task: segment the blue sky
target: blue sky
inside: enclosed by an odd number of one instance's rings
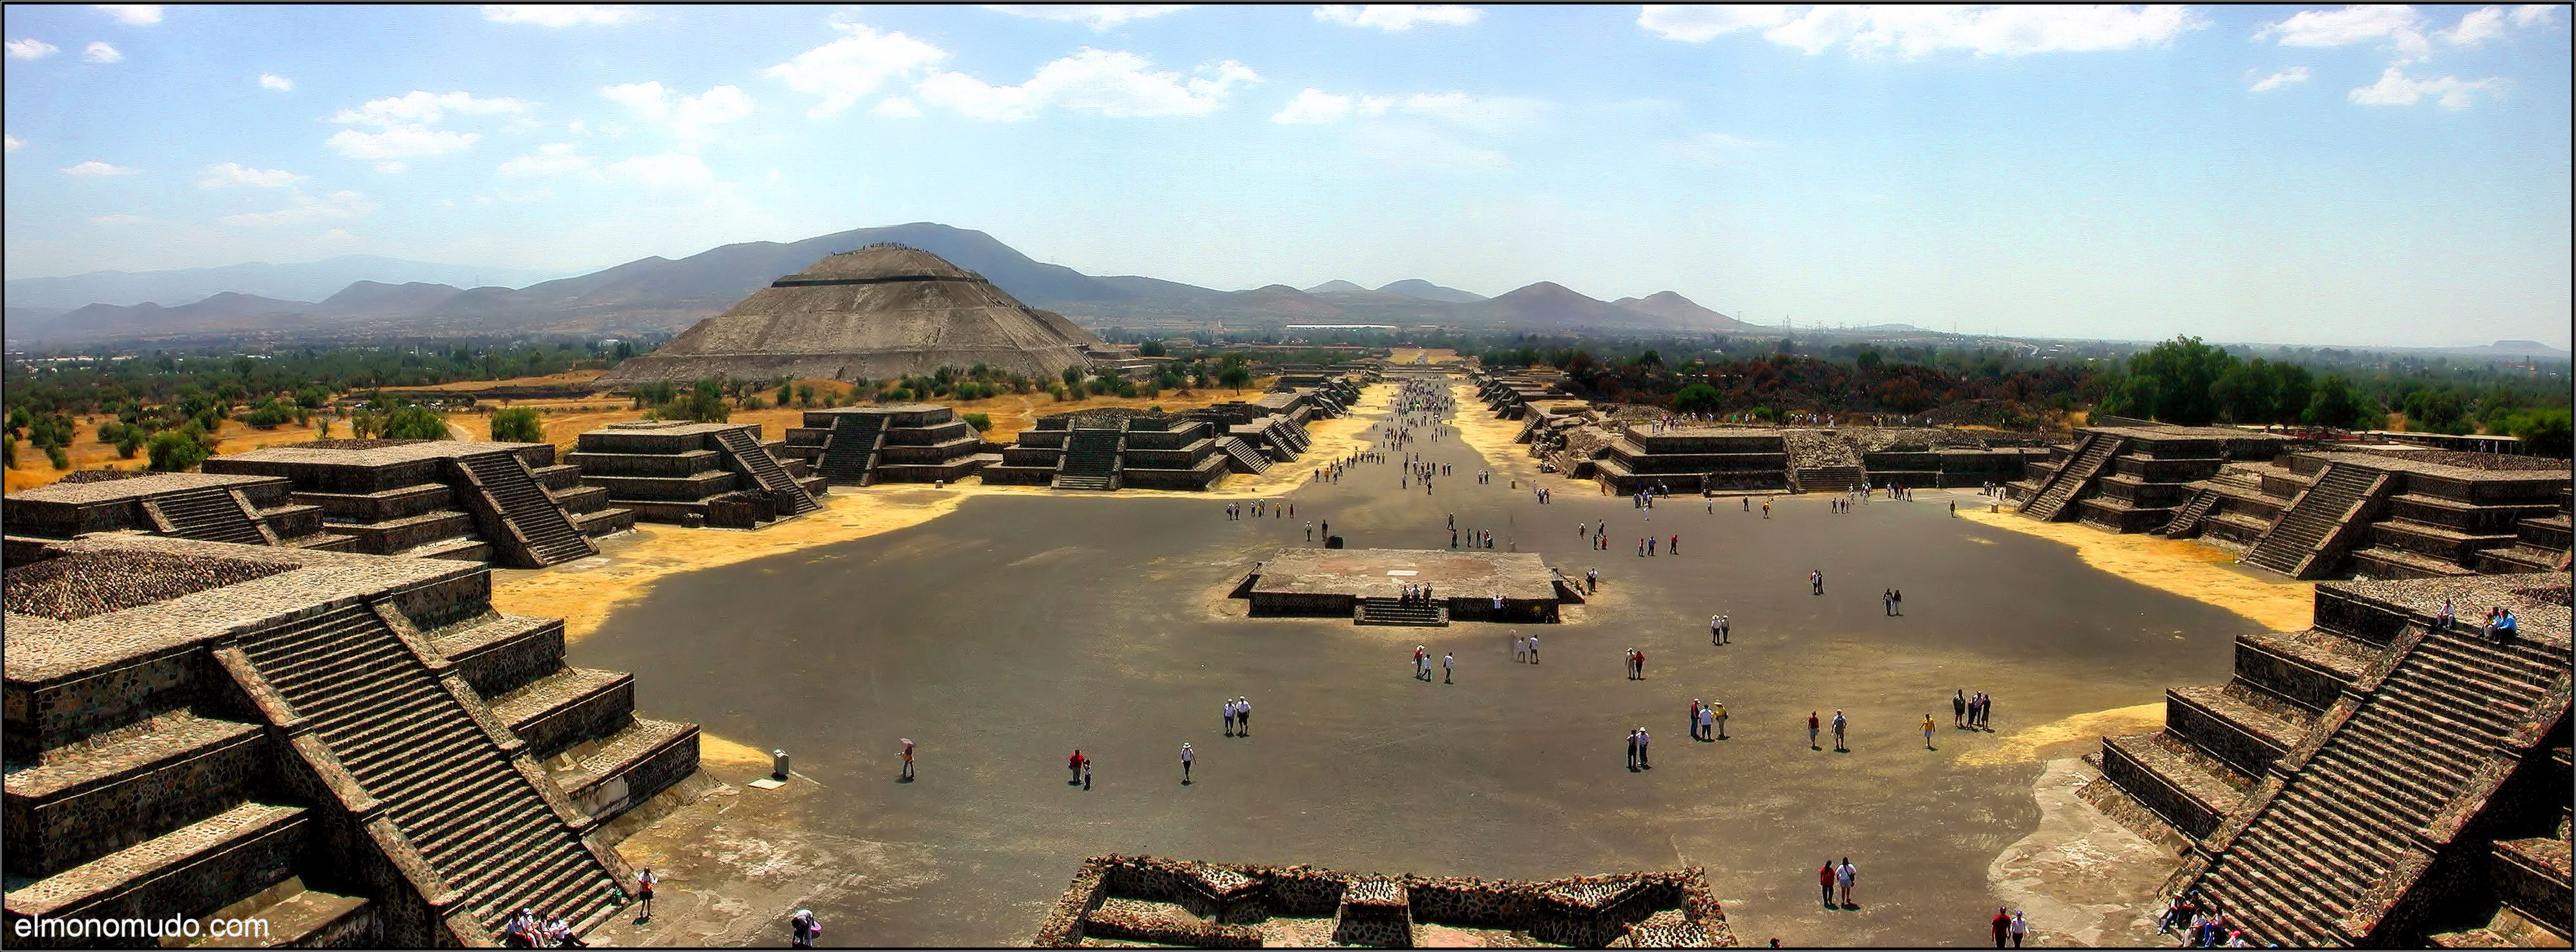
[[[2566,347],[2570,336],[2570,15],[2565,7],[1056,7],[150,7],[7,7],[6,267],[9,277],[308,260],[349,252],[576,273],[637,258],[923,219],[983,230],[1033,256],[1096,274],[1142,274],[1222,288],[1420,277],[1489,294],[1544,279],[1605,299],[1669,289],[1763,323],[1880,323],[2024,334],[2376,344],[2455,344],[2524,337]]]

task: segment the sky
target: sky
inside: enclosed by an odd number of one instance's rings
[[[981,230],[1035,258],[1095,274],[1140,274],[1224,289],[1421,278],[1490,295],[1545,279],[1604,300],[1669,289],[1754,322],[1825,326],[1903,322],[1940,330],[2049,336],[2400,345],[2570,340],[2570,16],[2567,7],[1286,6],[1220,7],[10,6],[5,9],[7,277],[314,260],[348,252],[577,274],[639,258],[923,220]]]

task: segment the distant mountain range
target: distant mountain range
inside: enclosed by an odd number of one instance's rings
[[[458,286],[503,285],[516,287],[560,276],[560,272],[441,264],[367,255],[348,255],[300,264],[251,263],[231,266],[142,272],[102,271],[70,276],[11,279],[5,282],[5,301],[8,308],[68,310],[96,303],[127,305],[155,303],[171,308],[227,291],[290,301],[319,301],[358,281],[393,283],[426,282]]]
[[[840,232],[789,243],[757,242],[728,245],[676,260],[650,257],[587,274],[526,285],[463,287],[451,282],[358,278],[316,291],[309,282],[293,293],[222,286],[176,306],[94,299],[67,311],[30,301],[62,302],[79,280],[106,287],[115,273],[10,281],[7,337],[11,346],[58,345],[91,341],[186,337],[295,330],[337,336],[514,333],[610,334],[676,331],[728,307],[748,294],[829,254],[887,241],[924,249],[976,272],[1027,304],[1061,312],[1094,326],[1130,321],[1149,324],[1426,323],[1539,330],[1735,331],[1760,329],[1704,308],[1671,291],[1606,303],[1545,281],[1491,299],[1415,278],[1371,290],[1343,280],[1303,290],[1280,284],[1233,293],[1141,276],[1092,276],[1029,258],[986,234],[931,222]],[[125,275],[128,288],[228,271],[250,281],[275,269],[317,268],[346,258],[306,265],[258,265]]]

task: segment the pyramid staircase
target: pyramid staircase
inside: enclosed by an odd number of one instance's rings
[[[2562,487],[2558,494],[2558,512],[2550,516],[2520,519],[2516,527],[2516,540],[2513,545],[2481,552],[2478,557],[2480,571],[2490,573],[2515,573],[2539,571],[2568,571],[2570,566],[2571,538],[2570,489]]]
[[[1449,623],[1448,607],[1442,602],[1409,602],[1398,598],[1364,597],[1356,600],[1353,620],[1355,625],[1446,627]]]
[[[2101,474],[2126,443],[2125,438],[2099,432],[2090,432],[2064,465],[2053,472],[2022,507],[2021,513],[2046,521],[2058,521],[2069,509],[2075,498]]]
[[[890,415],[875,413],[844,413],[836,416],[831,432],[817,461],[817,469],[831,484],[864,486],[872,482],[877,453]]]
[[[513,452],[498,451],[457,457],[457,464],[465,469],[486,497],[491,508],[519,536],[523,567],[544,567],[598,554],[597,546],[582,533],[529,471],[522,460]],[[513,544],[509,538],[491,540],[509,547]]]
[[[2341,464],[2329,464],[2246,555],[2243,562],[2300,579],[2313,578],[2326,573],[2340,554],[2337,546],[2366,524],[2364,504],[2384,497],[2390,481],[2385,473]]]
[[[1228,436],[1218,439],[1218,447],[1227,456],[1234,471],[1256,475],[1264,472],[1273,464],[1270,460],[1238,438]]]
[[[520,907],[544,910],[586,927],[605,921],[622,898],[616,870],[583,843],[573,809],[534,765],[518,761],[523,743],[492,719],[443,659],[433,668],[425,645],[416,645],[367,603],[340,606],[246,638],[221,652],[247,667],[248,687],[283,704],[271,719],[291,736],[319,741],[324,764],[334,764],[363,791],[361,795],[442,881],[448,901],[439,902],[451,927],[494,933]]]
[[[2319,726],[2276,762],[2246,809],[2202,844],[2209,858],[2190,876],[2192,887],[2260,941],[2296,946],[2378,944],[2402,941],[2426,910],[2419,907],[2446,885],[2436,865],[2540,740],[2565,718],[2569,684],[2565,644],[2519,640],[2500,644],[2469,630],[2435,631],[2411,622],[2388,653],[2322,716]]]
[[[168,534],[186,539],[254,545],[276,545],[230,490],[219,486],[174,492],[147,498],[144,504],[170,526]]]
[[[1057,474],[1050,485],[1057,489],[1096,490],[1114,490],[1118,488],[1118,471],[1124,440],[1123,430],[1099,428],[1073,428],[1066,439]]]
[[[2222,494],[2209,488],[2201,488],[2195,490],[2182,506],[2178,507],[2174,516],[2158,533],[2167,538],[2186,538],[2197,534],[2202,522],[2223,498]]]
[[[758,488],[767,491],[775,501],[781,518],[819,511],[820,504],[745,428],[721,430],[715,434],[719,447],[733,462],[737,472],[747,476]]]

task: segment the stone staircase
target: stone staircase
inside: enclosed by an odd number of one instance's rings
[[[2203,488],[2195,490],[2182,506],[2178,507],[2174,516],[2158,533],[2167,538],[2186,538],[2198,533],[2201,523],[2223,498],[2221,493],[2209,488]]]
[[[736,428],[719,431],[715,436],[721,450],[732,459],[739,472],[747,476],[759,488],[768,492],[775,500],[780,518],[818,511],[821,504],[745,429]]]
[[[1868,488],[1870,480],[1857,449],[1837,433],[1821,431],[1792,431],[1784,437],[1783,444],[1787,457],[1787,484],[1792,491],[1801,493],[1840,492]]]
[[[874,413],[847,413],[836,416],[831,432],[817,461],[817,470],[832,484],[864,486],[871,482],[877,454],[889,415]]]
[[[2472,631],[2437,632],[2411,624],[2372,673],[2386,672],[2373,689],[2368,675],[2326,713],[2320,726],[2276,764],[2243,820],[2233,820],[2209,841],[2209,859],[2192,884],[2258,940],[2297,946],[2378,944],[2394,941],[2409,924],[2390,920],[2450,843],[2481,810],[2536,737],[2522,737],[2536,720],[2562,719],[2569,685],[2564,644],[2487,642]]]
[[[210,487],[169,493],[149,498],[145,501],[171,525],[171,535],[195,540],[257,545],[274,545],[228,488]]]
[[[1114,429],[1076,428],[1070,431],[1052,487],[1058,489],[1095,490],[1114,490],[1118,488],[1118,469],[1124,438],[1123,431]]]
[[[376,609],[364,603],[338,607],[243,639],[237,646],[260,681],[289,707],[282,724],[290,734],[315,738],[455,896],[444,908],[452,926],[479,925],[488,935],[519,907],[541,909],[587,926],[606,918],[621,897],[616,876],[537,785],[546,781],[533,767],[514,762],[522,743],[469,701],[471,690],[443,666],[435,670]]]
[[[1869,486],[1869,477],[1862,468],[1855,466],[1822,466],[1792,470],[1791,483],[1801,493],[1832,492],[1839,493],[1857,489],[1866,490]]]
[[[2383,490],[2388,480],[2385,474],[2354,467],[2330,464],[2317,476],[2315,482],[2298,496],[2281,518],[2244,557],[2243,562],[2298,578],[2312,578],[2328,569],[2336,540],[2358,521],[2364,503]]]
[[[2511,545],[2478,553],[2479,571],[2496,574],[2548,571],[2569,571],[2571,543],[2570,490],[2563,488],[2559,491],[2558,512],[2552,515],[2519,520],[2516,525],[2516,541]]]
[[[1409,602],[1398,598],[1364,597],[1356,600],[1353,622],[1357,625],[1445,627],[1450,623],[1447,606],[1441,602]]]
[[[461,456],[456,461],[472,476],[496,514],[524,540],[522,559],[530,567],[544,567],[598,554],[597,546],[575,526],[559,505],[535,479],[515,453],[504,451]],[[506,532],[490,541],[512,546]]]
[[[1253,449],[1238,438],[1227,436],[1218,440],[1218,447],[1228,458],[1230,467],[1237,472],[1257,475],[1266,471],[1273,464],[1266,456]]]
[[[2083,442],[2065,464],[2053,472],[2022,507],[2021,513],[2046,521],[2057,521],[2079,494],[2099,476],[2126,443],[2125,438],[2098,432],[2087,434]]]

